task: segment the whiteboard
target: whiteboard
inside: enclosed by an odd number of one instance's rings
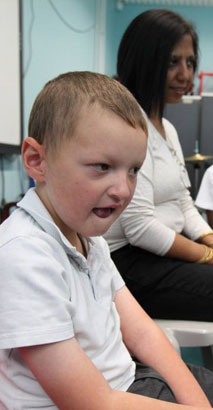
[[[21,111],[22,92],[21,81],[21,52],[20,48],[21,38],[20,9],[21,5],[19,0],[0,0],[0,153],[10,153],[19,152],[20,150],[22,128]]]

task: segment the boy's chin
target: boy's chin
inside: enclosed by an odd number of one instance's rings
[[[91,237],[102,236],[107,232],[111,225],[106,229],[104,229],[95,231],[95,230],[88,235],[87,236],[87,237]]]
[[[104,227],[100,227],[96,229],[96,228],[89,230],[88,231],[86,235],[82,235],[88,237],[102,236],[107,232],[110,227],[111,227],[112,223],[109,223],[108,225]]]
[[[82,232],[77,232],[80,234],[85,237],[89,237],[102,236],[108,231],[111,226],[119,216],[121,212],[118,215],[118,212],[114,212],[109,215],[109,216],[105,218],[97,216],[98,215],[92,214],[94,215],[92,219],[88,225],[85,224],[83,230],[82,228]]]

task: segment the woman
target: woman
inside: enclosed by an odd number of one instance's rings
[[[194,205],[189,192],[190,184],[176,130],[170,122],[163,118],[165,103],[178,103],[183,95],[191,91],[198,60],[198,39],[194,27],[179,15],[170,10],[154,9],[142,13],[133,20],[124,34],[119,47],[117,67],[119,80],[132,92],[147,115],[148,127],[148,150],[146,159],[138,175],[138,181],[135,193],[130,205],[105,235],[110,247],[112,257],[127,285],[139,302],[153,318],[198,320],[213,321],[213,233],[210,227],[200,215]]]

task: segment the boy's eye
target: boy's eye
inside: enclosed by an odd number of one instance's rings
[[[96,169],[98,171],[103,172],[108,170],[109,169],[109,165],[102,163],[104,164],[93,164],[92,167]]]
[[[137,175],[138,172],[140,168],[138,167],[134,167],[130,169],[129,173],[133,175]]]

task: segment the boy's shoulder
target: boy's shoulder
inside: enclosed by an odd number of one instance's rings
[[[22,236],[28,236],[32,234],[33,229],[35,225],[35,221],[25,212],[22,210],[18,208],[0,225],[0,246],[2,246],[7,243],[13,240],[14,238]]]
[[[40,246],[46,246],[46,244],[51,243],[51,235],[47,234],[39,222],[39,218],[48,221],[48,215],[45,215],[45,210],[41,203],[39,206],[40,201],[36,193],[31,189],[17,205],[18,207],[0,226],[0,250],[2,257],[8,252],[11,256],[16,255],[18,251],[23,253],[23,260],[25,256],[25,251],[24,253],[25,246],[29,249],[30,246],[32,249],[35,244],[40,242]],[[32,215],[37,215],[37,218]],[[54,243],[53,237],[52,242]],[[51,220],[50,215],[49,218]]]

